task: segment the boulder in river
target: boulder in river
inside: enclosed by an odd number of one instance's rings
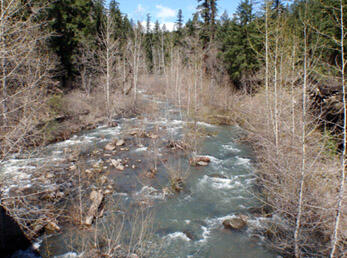
[[[110,121],[109,123],[108,121],[108,126],[111,127],[117,127],[118,125],[119,124],[115,121]]]
[[[109,143],[105,146],[105,150],[108,151],[113,151],[116,147],[113,143]]]
[[[188,230],[184,230],[183,233],[191,240],[195,241],[197,238],[196,236],[192,231]]]
[[[125,143],[126,142],[122,139],[116,139],[114,142],[116,146],[123,146]]]
[[[198,157],[194,157],[189,160],[191,166],[208,166],[208,165],[210,162],[211,161],[209,157],[199,156]]]
[[[247,220],[246,216],[243,216],[242,215],[229,219],[224,220],[223,223],[224,228],[234,230],[240,230],[244,229],[247,225]]]
[[[122,164],[120,159],[116,160],[112,159],[110,160],[113,166],[118,170],[123,171],[125,168],[123,164]]]
[[[100,190],[98,191],[92,191],[90,195],[90,199],[92,202],[92,203],[88,212],[87,216],[85,220],[85,225],[89,226],[92,225],[94,218],[98,216],[98,211],[101,204],[104,198],[104,195],[102,191]]]

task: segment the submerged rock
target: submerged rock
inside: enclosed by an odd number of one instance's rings
[[[183,233],[191,240],[195,241],[197,238],[196,236],[192,231],[188,230],[184,230]]]
[[[234,230],[241,230],[247,226],[247,217],[245,216],[240,215],[240,216],[233,218],[224,220],[223,223],[224,228]]]
[[[209,163],[208,162],[200,161],[196,163],[198,166],[208,166]]]
[[[227,177],[221,174],[210,174],[212,175],[208,175],[208,177],[215,178],[223,179],[227,179]]]

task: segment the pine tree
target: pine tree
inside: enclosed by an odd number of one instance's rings
[[[210,0],[210,31],[211,39],[213,40],[215,36],[216,28],[216,24],[217,10],[218,12],[217,5],[217,0]]]
[[[252,22],[254,18],[253,9],[252,4],[247,0],[241,1],[234,19],[224,25],[223,31],[219,36],[222,43],[221,50],[224,63],[231,79],[237,87],[241,87],[241,79],[243,75],[248,74],[257,69],[259,65],[256,54],[250,44],[250,40],[253,36],[254,30],[254,25]]]
[[[64,87],[72,87],[72,81],[76,72],[74,65],[75,58],[78,53],[78,48],[81,42],[93,44],[95,41],[95,36],[97,31],[97,27],[100,21],[92,19],[95,8],[94,2],[91,0],[57,0],[50,5],[49,11],[50,27],[52,31],[56,36],[52,37],[51,42],[51,46],[59,58],[63,69],[63,73],[61,77],[61,80]]]
[[[179,9],[178,11],[176,24],[177,26],[177,30],[180,34],[182,32],[183,24],[183,18],[182,9]]]

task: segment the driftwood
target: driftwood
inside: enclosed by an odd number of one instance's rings
[[[98,215],[99,208],[103,202],[104,196],[103,192],[100,190],[98,191],[92,191],[90,195],[90,200],[91,198],[92,203],[88,212],[87,216],[85,220],[85,225],[89,226],[92,225],[92,224],[94,220]]]

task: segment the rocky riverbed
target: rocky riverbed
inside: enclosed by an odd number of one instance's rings
[[[225,126],[217,126],[189,119],[178,109],[169,104],[142,94],[142,101],[154,107],[157,112],[145,114],[140,117],[116,120],[113,127],[101,127],[80,133],[65,141],[49,145],[25,154],[15,155],[3,163],[1,169],[2,184],[1,189],[3,204],[22,227],[29,238],[36,242],[35,247],[42,257],[99,257],[128,256],[175,257],[277,257],[275,253],[265,247],[263,236],[268,231],[270,225],[282,225],[280,219],[275,216],[264,216],[265,212],[261,209],[254,208],[261,206],[254,193],[255,178],[253,174],[251,149],[236,140],[243,134],[239,127]]]

